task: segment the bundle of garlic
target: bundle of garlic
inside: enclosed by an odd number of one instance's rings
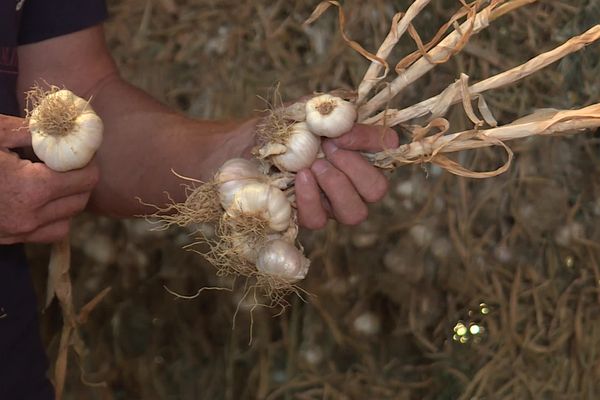
[[[103,123],[88,102],[65,89],[52,86],[46,91],[37,86],[27,93],[28,106],[26,119],[32,138],[32,145],[35,155],[53,171],[64,172],[85,167],[90,162],[101,143],[103,134]],[[94,307],[108,292],[110,288],[105,289],[87,304],[77,314],[72,299],[72,289],[70,277],[70,241],[67,237],[53,244],[50,259],[47,289],[46,307],[50,304],[55,295],[60,303],[63,319],[63,326],[54,373],[55,397],[61,400],[65,382],[69,347],[73,346],[80,357],[84,347],[76,329]]]
[[[394,16],[390,31],[376,54],[371,54],[346,36],[344,29],[344,15],[338,1],[323,1],[306,23],[313,22],[332,5],[338,7],[341,33],[348,45],[370,60],[371,64],[355,93],[348,95],[349,101],[327,93],[287,106],[273,108],[257,127],[256,161],[232,160],[223,165],[213,181],[191,190],[185,203],[172,205],[156,214],[167,224],[217,223],[216,238],[211,239],[203,234],[199,240],[210,243],[210,250],[205,256],[218,268],[219,272],[257,278],[257,286],[267,288],[267,293],[278,302],[307,272],[309,262],[301,255],[301,246],[294,247],[297,232],[296,215],[293,205],[295,172],[310,166],[320,154],[320,136],[336,137],[348,131],[356,122],[393,127],[418,118],[426,118],[424,126],[402,125],[414,135],[411,143],[365,156],[373,165],[382,168],[391,168],[414,163],[430,162],[461,176],[481,178],[494,176],[508,170],[513,154],[504,141],[534,135],[546,135],[600,127],[600,103],[577,110],[544,112],[538,113],[499,127],[481,94],[486,91],[513,83],[584,47],[600,38],[600,24],[553,50],[542,54],[523,64],[470,86],[464,74],[439,95],[402,110],[388,109],[387,104],[411,84],[436,66],[445,62],[461,50],[471,37],[489,26],[492,21],[536,0],[489,1],[478,0],[468,4],[461,1],[462,8],[439,31],[429,43],[423,43],[411,22],[432,0],[415,0],[405,13],[400,12]],[[507,162],[495,171],[473,173],[442,154],[486,146],[501,146],[508,154]],[[418,50],[404,57],[396,66],[397,77],[381,85],[391,70],[386,60],[401,37],[407,30],[417,44]],[[474,129],[451,134],[450,122],[443,117],[451,105],[461,102],[467,116],[474,124]],[[369,99],[369,94],[377,87],[383,88]],[[479,117],[472,103],[475,98],[478,102]]]
[[[294,206],[293,181],[294,173],[309,167],[316,159],[320,150],[321,137],[337,137],[351,129],[357,116],[354,105],[338,97],[324,94],[294,105],[295,115],[290,115],[286,109],[275,109],[258,125],[257,140],[259,144],[255,149],[256,160],[232,159],[222,165],[212,181],[191,189],[185,202],[162,209],[155,215],[168,226],[172,224],[188,226],[204,223],[216,224],[215,239],[201,234],[198,241],[209,244],[210,250],[203,255],[218,269],[218,274],[230,274],[256,279],[256,287],[263,288],[275,304],[282,304],[284,294],[297,289],[294,284],[306,276],[310,263],[296,239],[298,233],[297,216]]]
[[[276,292],[286,292],[294,287],[294,283],[304,278],[308,270],[309,262],[302,254],[302,249],[296,241],[298,230],[295,213],[290,198],[281,188],[288,185],[288,180],[284,177],[270,176],[266,174],[265,165],[253,160],[237,158],[228,161],[221,166],[211,181],[190,189],[185,203],[175,203],[164,209],[160,209],[156,216],[167,226],[174,224],[181,226],[193,227],[208,223],[215,226],[214,238],[204,234],[202,230],[198,230],[198,241],[209,244],[210,250],[203,255],[218,269],[218,275],[230,275],[256,278],[258,286],[268,289],[274,297],[281,298]]]

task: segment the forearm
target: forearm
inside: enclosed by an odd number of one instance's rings
[[[97,156],[101,174],[100,182],[91,198],[90,207],[94,211],[115,216],[127,216],[143,214],[153,210],[142,205],[136,198],[140,198],[146,203],[162,205],[168,201],[165,191],[174,199],[181,201],[184,195],[183,180],[174,175],[172,171],[184,176],[205,181],[209,179],[220,165],[228,159],[246,154],[253,143],[254,120],[231,122],[199,121],[188,118],[162,105],[143,92],[126,83],[115,75],[103,80],[92,92],[92,105],[105,123],[105,137]]]

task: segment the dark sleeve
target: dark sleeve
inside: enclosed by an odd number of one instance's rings
[[[107,8],[104,0],[25,0],[21,17],[19,37],[19,44],[28,44],[63,35],[79,31],[98,24],[107,18]]]

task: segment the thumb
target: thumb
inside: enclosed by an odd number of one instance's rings
[[[31,147],[31,135],[25,124],[25,120],[21,118],[0,114],[0,147],[11,148]]]

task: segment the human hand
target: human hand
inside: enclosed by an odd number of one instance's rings
[[[31,147],[31,135],[24,127],[23,119],[9,116],[0,115],[0,244],[11,244],[25,242],[47,243],[56,241],[68,235],[71,218],[85,209],[91,192],[98,181],[99,176],[97,166],[91,165],[79,170],[58,173],[51,170],[42,163],[35,163],[21,158],[12,149]]]
[[[372,203],[381,199],[388,190],[388,181],[381,171],[371,165],[360,155],[359,151],[373,152],[397,147],[399,143],[397,134],[392,129],[364,125],[356,124],[349,132],[335,139],[326,139],[321,143],[326,158],[316,160],[310,168],[299,171],[295,182],[299,224],[310,229],[319,229],[325,227],[328,217],[332,217],[344,224],[355,225],[366,219],[368,215],[367,203]]]

